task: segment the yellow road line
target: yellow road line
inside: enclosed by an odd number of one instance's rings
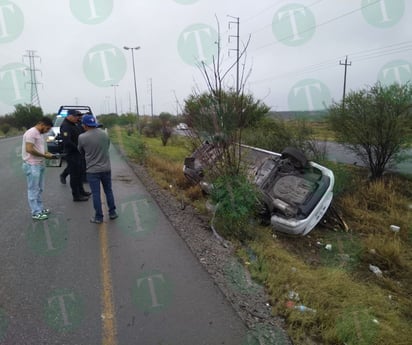
[[[102,291],[101,295],[102,307],[102,345],[117,345],[117,334],[115,314],[113,295],[113,288],[111,274],[110,259],[110,255],[108,247],[108,232],[106,223],[99,224],[100,253],[101,274],[102,284]],[[103,201],[103,194],[102,199]]]

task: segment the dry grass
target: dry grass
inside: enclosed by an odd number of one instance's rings
[[[148,167],[158,175],[159,180],[165,181],[167,185],[171,185],[177,187],[181,189],[187,189],[190,185],[188,181],[185,177],[182,170],[183,162],[175,162],[154,156],[149,156],[146,163]]]
[[[324,140],[333,141],[337,138],[335,138],[335,134],[329,127],[328,123],[325,121],[312,121],[314,122],[310,122],[310,128],[312,129],[314,137],[319,139],[320,140]]]
[[[162,144],[160,138],[149,138],[139,135],[135,132],[128,136],[127,128],[116,126],[109,132],[112,141],[121,148],[129,158],[138,163],[144,164],[148,169],[152,177],[163,189],[167,189],[178,198],[186,203],[204,199],[200,187],[191,185],[185,177],[182,170],[183,166],[184,158],[190,153],[188,141],[184,138],[173,136],[171,138],[166,146]]]
[[[381,234],[389,231],[389,225],[395,224],[401,227],[400,235],[403,239],[407,238],[409,221],[404,215],[408,213],[408,201],[404,194],[407,189],[411,187],[409,182],[405,185],[407,181],[391,176],[381,180],[375,181],[370,183],[362,179],[358,178],[358,185],[360,186],[355,193],[349,194],[341,198],[340,203],[342,209],[349,218],[353,219],[352,226],[357,232],[361,232],[367,234]]]
[[[411,182],[405,179],[401,179],[395,176],[388,176],[382,180],[371,182],[363,182],[363,187],[358,189],[356,192],[340,197],[339,203],[347,219],[350,219],[351,230],[361,235],[364,239],[363,243],[365,247],[365,259],[369,260],[373,260],[383,266],[383,268],[392,270],[401,269],[410,270],[410,257],[406,254],[410,249],[409,237],[410,235],[412,218],[411,211],[409,207],[410,203],[408,192],[411,187]],[[400,227],[400,231],[396,233],[391,230],[391,225],[395,225]]]
[[[198,184],[194,186],[190,186],[185,192],[185,194],[191,201],[202,200],[203,200],[204,196],[203,192]]]
[[[147,160],[146,164],[154,180],[164,189],[170,189],[171,193],[186,203],[192,203],[197,200],[203,200],[204,198],[201,188],[197,185],[193,186],[185,177],[182,170],[182,163],[163,159],[153,156],[152,156]]]
[[[260,229],[255,240],[250,244],[258,259],[249,266],[253,276],[265,284],[271,297],[271,303],[276,314],[283,315],[287,321],[289,333],[292,337],[295,344],[307,344],[313,342],[324,344],[403,344],[407,344],[412,334],[408,327],[409,321],[399,310],[399,304],[406,303],[406,296],[389,298],[388,292],[375,283],[378,278],[372,277],[366,281],[358,281],[356,277],[342,269],[308,265],[302,259],[299,255],[292,255],[285,247],[281,240],[273,238],[269,229]],[[302,304],[316,310],[316,312],[302,312],[290,307],[291,303]],[[242,255],[246,260],[249,260],[244,251]],[[300,296],[296,301],[296,294]]]

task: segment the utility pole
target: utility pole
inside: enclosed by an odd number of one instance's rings
[[[230,38],[232,37],[236,38],[236,49],[229,49],[229,51],[231,50],[235,50],[236,52],[236,92],[238,95],[240,91],[239,80],[239,66],[240,50],[239,46],[240,40],[240,21],[239,17],[237,17],[227,16],[234,19],[237,21],[229,21],[229,29],[231,29],[231,24],[235,24],[237,27],[236,31],[236,35],[229,35],[228,39],[230,44]]]
[[[151,116],[153,119],[153,91],[152,78],[149,79],[150,85],[149,83],[150,91],[150,102],[151,112]]]
[[[179,114],[179,101],[176,94],[175,90],[173,89],[172,91],[174,95],[176,104],[176,116],[180,115]]]
[[[31,105],[40,107],[40,101],[38,93],[37,84],[41,84],[37,81],[36,74],[39,70],[36,69],[35,64],[35,58],[41,58],[38,56],[34,54],[37,53],[33,50],[27,50],[27,55],[23,55],[23,60],[25,56],[29,58],[29,65],[30,65],[29,69],[30,75],[31,97]]]
[[[346,86],[347,68],[347,66],[351,66],[351,62],[349,63],[347,62],[348,56],[345,57],[345,61],[343,64],[340,60],[339,63],[340,65],[344,65],[345,66],[344,71],[344,81],[343,90],[342,105],[343,110],[345,108],[345,104]]]
[[[136,112],[137,120],[137,124],[140,135],[141,134],[141,129],[142,131],[140,118],[139,114],[138,97],[137,92],[136,75],[134,57],[134,53],[135,49],[136,51],[140,49],[141,48],[140,46],[134,47],[130,47],[124,46],[123,48],[126,50],[131,50],[132,63],[133,67],[134,86],[135,94]]]

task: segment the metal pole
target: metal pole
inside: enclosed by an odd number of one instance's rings
[[[236,55],[237,53],[236,60],[236,91],[238,96],[239,94],[240,89],[239,86],[239,59],[240,49],[239,45],[240,33],[240,25],[239,21],[240,21],[239,17],[236,18],[237,22],[237,42]]]
[[[344,73],[344,80],[343,89],[342,104],[342,108],[345,109],[345,105],[346,87],[347,70],[347,66],[351,66],[351,61],[349,64],[347,61],[348,57],[346,55],[345,61],[343,64],[340,60],[339,64],[345,66]]]
[[[134,50],[133,48],[131,49],[132,53],[132,61],[133,67],[134,85],[135,95],[136,111],[137,117],[139,117],[139,113],[138,100],[137,91],[136,74],[135,70],[134,55]]]
[[[151,106],[151,116],[153,119],[153,91],[152,78],[150,78],[150,90]]]
[[[132,61],[133,71],[134,83],[135,97],[136,107],[137,123],[139,131],[140,134],[141,132],[141,126],[139,117],[139,113],[138,100],[137,91],[136,74],[135,69],[134,54],[134,50],[136,50],[140,49],[140,46],[136,47],[128,47],[124,46],[124,49],[129,50],[130,48],[132,55]]]
[[[115,113],[118,114],[117,101],[116,91],[116,87],[120,85],[116,84],[113,84],[111,85],[114,89],[114,93],[115,107]]]
[[[235,37],[237,41],[236,45],[236,49],[229,49],[231,50],[235,50],[236,52],[236,93],[239,94],[240,90],[240,80],[239,82],[240,74],[239,70],[240,50],[240,19],[239,17],[235,17],[229,15],[227,16],[236,19],[236,22],[230,21],[229,24],[229,30],[230,28],[230,24],[236,24],[237,26],[237,30],[236,35],[229,35],[229,43],[231,37]]]

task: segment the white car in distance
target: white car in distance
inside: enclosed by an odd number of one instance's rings
[[[188,130],[189,128],[187,124],[185,123],[179,123],[176,127],[177,130]]]

